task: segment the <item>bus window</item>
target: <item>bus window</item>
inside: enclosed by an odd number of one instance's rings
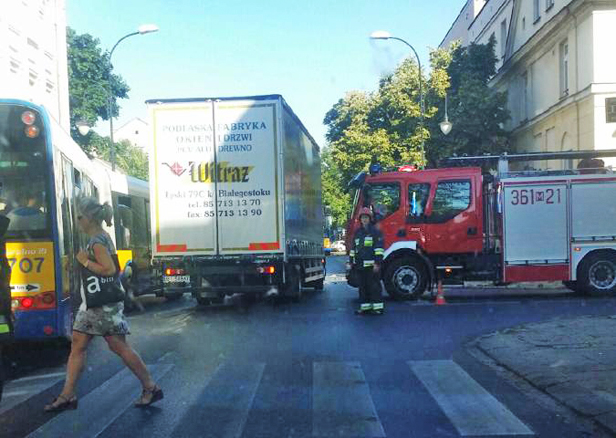
[[[49,172],[46,163],[45,131],[41,115],[26,106],[2,104],[0,110],[0,213],[11,220],[6,236],[8,238],[37,238],[50,236],[49,199],[47,185]]]
[[[117,243],[118,249],[131,249],[131,232],[133,229],[133,214],[132,209],[128,206],[119,203],[118,210],[119,222],[116,226],[116,233]]]

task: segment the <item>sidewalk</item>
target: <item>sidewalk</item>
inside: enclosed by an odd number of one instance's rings
[[[525,325],[484,336],[477,340],[476,346],[500,365],[507,368],[578,413],[597,422],[616,435],[616,316],[594,316]]]

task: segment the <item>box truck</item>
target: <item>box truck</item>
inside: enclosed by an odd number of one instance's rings
[[[323,288],[325,269],[319,147],[298,118],[280,95],[244,97],[171,99],[147,100],[152,130],[150,163],[153,263],[160,276],[159,288],[166,289],[165,294],[191,292],[200,304],[211,304],[235,293],[258,295],[284,295],[300,300],[303,287]]]

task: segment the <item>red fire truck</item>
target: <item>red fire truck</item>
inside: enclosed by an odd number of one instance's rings
[[[604,150],[453,158],[446,161],[449,167],[416,171],[411,165],[384,171],[373,165],[368,173],[362,172],[351,181],[350,186],[356,190],[353,211],[347,227],[347,248],[359,223],[358,214],[361,207],[372,208],[384,237],[385,247],[382,276],[387,292],[396,299],[406,299],[420,296],[438,280],[449,281],[491,280],[497,283],[563,281],[567,287],[580,292],[616,292],[616,172],[604,167],[551,171],[509,171],[509,163],[519,161],[588,159],[616,155],[616,150]],[[482,170],[488,161],[498,162],[497,171],[485,174]]]

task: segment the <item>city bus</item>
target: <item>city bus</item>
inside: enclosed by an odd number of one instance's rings
[[[6,235],[6,254],[11,270],[11,305],[14,315],[15,339],[47,339],[70,338],[74,306],[71,298],[80,292],[80,274],[75,255],[87,245],[87,236],[78,229],[76,205],[79,196],[93,196],[114,206],[114,219],[112,227],[106,228],[115,242],[122,268],[131,260],[147,268],[151,252],[149,234],[149,190],[146,182],[115,172],[103,161],[88,156],[47,112],[44,107],[20,100],[0,99],[0,214],[10,219]]]

